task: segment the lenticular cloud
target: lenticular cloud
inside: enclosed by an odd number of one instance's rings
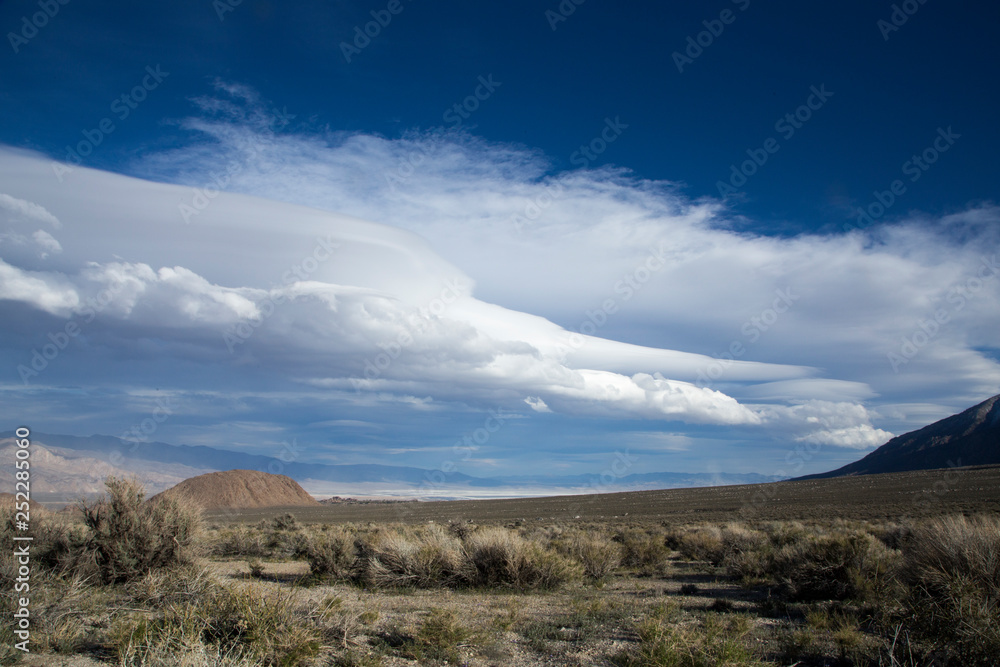
[[[0,247],[0,296],[10,302],[79,326],[79,343],[65,354],[102,356],[102,369],[94,368],[89,381],[99,383],[109,367],[141,362],[144,355],[210,364],[221,372],[252,363],[260,372],[315,387],[354,391],[531,406],[533,410],[716,424],[760,424],[761,415],[722,392],[690,381],[710,357],[625,344],[568,331],[543,318],[478,300],[473,279],[444,259],[412,232],[314,209],[234,194],[218,193],[191,223],[178,212],[191,190],[78,167],[62,185],[55,183],[50,160],[21,152],[2,151],[0,161],[5,186],[3,243]],[[733,373],[747,382],[807,376],[810,369],[772,364],[736,363]],[[61,253],[28,257],[15,251],[17,230],[26,223],[49,224],[43,246]]]

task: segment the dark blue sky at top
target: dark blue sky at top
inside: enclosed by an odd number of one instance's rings
[[[449,125],[443,113],[476,90],[478,76],[491,77],[501,85],[462,126],[477,137],[535,148],[551,160],[553,171],[577,168],[570,156],[600,134],[607,117],[629,126],[591,166],[612,164],[630,169],[636,177],[677,182],[687,197],[718,196],[717,182],[772,136],[781,148],[746,182],[732,208],[753,231],[770,233],[837,229],[902,174],[903,163],[932,144],[941,126],[962,136],[918,182],[910,183],[886,217],[895,219],[916,210],[938,215],[997,197],[1000,133],[997,128],[1000,6],[990,2],[910,2],[918,10],[886,40],[876,23],[894,13],[891,2],[775,2],[616,3],[587,0],[553,30],[544,12],[559,9],[558,1],[483,3],[401,0],[403,9],[365,49],[346,62],[340,45],[388,2],[268,2],[245,0],[220,18],[211,0],[158,3],[68,3],[15,54],[7,34],[22,30],[22,17],[40,11],[38,1],[8,0],[0,4],[0,113],[0,143],[42,150],[56,158],[110,113],[110,103],[141,81],[147,64],[170,73],[162,86],[117,127],[86,163],[122,171],[136,156],[189,140],[174,121],[194,114],[191,97],[209,94],[214,78],[250,85],[275,107],[296,115],[298,127],[375,133],[390,137]],[[834,94],[790,139],[775,130],[775,122],[807,101],[811,86],[824,86]],[[672,57],[727,8],[735,18],[681,74]]]

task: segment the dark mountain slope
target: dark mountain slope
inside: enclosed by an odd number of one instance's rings
[[[803,477],[799,479],[817,479],[853,475],[861,475],[969,466],[1000,464],[1000,394],[960,413],[892,439],[860,460],[829,472]]]

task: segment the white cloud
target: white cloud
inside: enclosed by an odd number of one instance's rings
[[[874,427],[871,423],[871,413],[860,404],[819,400],[813,400],[788,406],[756,406],[765,421],[775,425],[778,431],[794,435],[794,441],[856,449],[864,449],[877,447],[893,437],[893,433]]]
[[[78,169],[54,196],[49,165],[22,152],[0,152],[0,173],[9,192],[72,223],[60,231],[59,269],[40,273],[0,244],[3,294],[65,317],[111,291],[101,320],[123,338],[161,336],[168,353],[227,366],[253,366],[266,376],[323,388],[345,401],[404,401],[425,411],[443,403],[518,406],[565,414],[739,425],[799,441],[853,448],[871,447],[890,436],[867,405],[921,402],[962,406],[1000,390],[1000,365],[986,353],[1000,324],[1000,281],[988,280],[957,309],[949,300],[974,277],[996,243],[1000,210],[986,206],[942,218],[859,232],[779,238],[736,232],[719,203],[687,201],[672,184],[636,180],[620,169],[551,174],[544,158],[529,150],[458,135],[419,132],[397,139],[355,134],[278,135],[247,90],[232,89],[236,101],[199,101],[210,117],[186,122],[209,140],[145,158],[136,171],[201,187],[234,164],[230,188],[289,204],[226,193],[207,201],[186,223],[177,206],[194,201],[195,190]],[[947,322],[898,374],[886,358],[940,308],[949,309]],[[228,352],[221,336],[238,326],[250,334]]]
[[[858,425],[845,428],[818,431],[795,439],[802,442],[855,449],[873,449],[883,444],[893,437],[892,433],[866,425]]]
[[[46,258],[49,253],[58,253],[62,251],[62,248],[58,241],[47,232],[43,230],[38,230],[33,233],[32,238],[41,249],[40,255],[42,259]]]
[[[534,411],[542,413],[551,413],[551,412],[544,400],[536,396],[529,396],[524,399],[524,402],[531,407]]]
[[[62,249],[59,241],[44,229],[36,229],[39,224],[58,230],[61,226],[60,221],[45,208],[33,202],[0,193],[0,254],[9,261],[32,264],[29,268],[41,268],[35,260],[45,260],[53,253],[60,253]]]
[[[58,219],[42,206],[32,202],[14,197],[7,194],[0,193],[0,215],[9,223],[13,221],[31,224],[43,224],[48,225],[55,229],[59,229],[62,225]]]
[[[56,315],[68,315],[80,304],[80,298],[72,284],[62,276],[41,272],[26,271],[8,264],[0,257],[0,298],[26,302],[45,312]]]
[[[572,414],[730,424],[755,424],[760,418],[726,394],[663,376],[660,371],[693,375],[693,368],[712,361],[704,356],[626,345],[569,333],[545,319],[483,302],[471,295],[475,283],[437,255],[412,234],[342,216],[228,194],[219,194],[195,225],[163,228],[163,219],[187,190],[81,169],[74,174],[79,185],[63,184],[57,202],[72,212],[73,224],[63,231],[64,271],[30,272],[4,263],[2,294],[52,313],[99,320],[103,328],[89,336],[90,345],[109,347],[121,340],[158,339],[155,354],[227,365],[256,364],[266,373],[319,386],[363,388],[376,394],[389,392],[423,408],[435,400],[505,403],[534,396],[533,408]],[[737,363],[735,373],[748,381],[803,372],[773,365]],[[39,161],[7,154],[0,162],[9,173],[39,171]],[[45,201],[47,190],[45,182],[31,182],[33,198]],[[620,373],[604,367],[622,365],[629,354],[636,372]],[[116,191],[115,206],[104,204],[111,199],[91,196],[101,191]],[[239,336],[231,354],[223,343],[226,334]],[[112,232],[127,222],[132,233],[122,237]],[[242,249],[238,259],[226,262],[231,246]],[[121,205],[126,199],[143,202],[140,208]],[[582,365],[574,352],[586,349]],[[103,256],[122,260],[95,261]]]

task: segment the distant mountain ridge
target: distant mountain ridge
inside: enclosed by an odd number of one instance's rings
[[[131,442],[113,436],[93,435],[89,437],[34,433],[33,439],[46,445],[68,449],[100,452],[104,459],[115,463],[134,460],[184,465],[203,470],[220,471],[238,469],[254,470],[289,476],[296,480],[309,479],[336,482],[364,482],[403,481],[417,483],[423,480],[428,471],[418,468],[369,464],[351,464],[335,465],[282,460],[278,458],[218,449],[202,446],[174,445],[162,442]],[[476,478],[453,472],[444,475],[447,482],[466,482]],[[0,438],[13,438],[13,432],[0,433]]]
[[[773,477],[756,474],[653,472],[622,475],[600,474],[475,477],[460,473],[410,467],[373,464],[321,464],[199,446],[176,445],[160,442],[134,442],[107,435],[78,436],[33,433],[33,441],[42,448],[74,457],[64,460],[50,490],[99,492],[104,474],[136,474],[153,494],[188,477],[204,473],[239,469],[286,475],[315,495],[358,494],[389,495],[398,497],[431,496],[438,498],[496,495],[512,491],[535,495],[550,489],[555,493],[638,490],[747,484],[776,481]],[[0,433],[0,440],[13,438],[13,431]],[[81,479],[71,477],[74,470]]]
[[[858,461],[829,472],[806,476],[798,479],[818,479],[851,475],[861,475],[971,466],[1000,464],[1000,394],[960,413],[894,438]]]

